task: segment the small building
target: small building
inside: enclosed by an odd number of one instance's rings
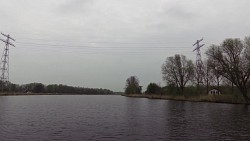
[[[216,89],[213,89],[209,91],[208,94],[211,95],[220,95],[222,93],[220,91]]]

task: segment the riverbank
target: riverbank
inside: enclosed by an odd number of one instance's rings
[[[66,93],[68,94],[64,93],[0,93],[0,96],[25,96],[40,95],[121,95],[119,94],[72,94]]]
[[[236,97],[231,95],[204,95],[192,96],[176,95],[178,96],[170,95],[164,95],[140,94],[132,94],[124,95],[126,94],[122,95],[122,96],[138,98],[144,98],[155,99],[170,100],[183,101],[200,102],[207,102],[220,103],[237,104],[245,104],[245,102],[243,98]]]
[[[54,95],[50,93],[0,93],[0,96],[17,96],[30,95]]]

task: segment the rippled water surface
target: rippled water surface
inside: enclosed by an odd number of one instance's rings
[[[84,95],[72,96],[10,96],[0,97],[0,141],[27,141],[62,140],[69,141],[92,140],[101,141],[126,140],[130,141],[139,140],[145,141],[150,140],[154,141],[157,140],[250,140],[250,106],[225,104],[184,102],[160,100],[155,100],[135,98],[130,98],[119,96],[92,96]]]

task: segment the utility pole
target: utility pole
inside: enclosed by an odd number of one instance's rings
[[[200,45],[200,43],[203,39],[203,38],[201,39],[196,41],[196,42],[192,45],[197,47],[193,50],[193,52],[196,51],[196,65],[197,81],[197,86],[199,91],[199,88],[200,84],[203,84],[203,78],[205,75],[204,71],[204,67],[201,56],[200,49],[200,48],[204,46],[204,44]]]
[[[15,39],[11,38],[9,34],[7,35],[3,33],[0,33],[7,38],[5,39],[7,40],[4,40],[0,38],[0,40],[4,42],[5,44],[4,50],[3,53],[1,60],[1,74],[0,78],[1,82],[1,87],[3,93],[4,89],[4,88],[9,89],[9,46],[11,46],[15,47],[10,41],[10,40],[15,41]]]

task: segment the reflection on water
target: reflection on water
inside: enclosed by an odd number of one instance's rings
[[[110,141],[115,140],[180,140],[250,140],[250,113],[249,106],[211,103],[197,103],[159,100],[155,100],[134,98],[128,98],[120,96],[88,96],[90,95],[74,96],[20,96],[0,97],[0,141],[11,140],[30,140],[34,141],[39,140],[104,140]]]

